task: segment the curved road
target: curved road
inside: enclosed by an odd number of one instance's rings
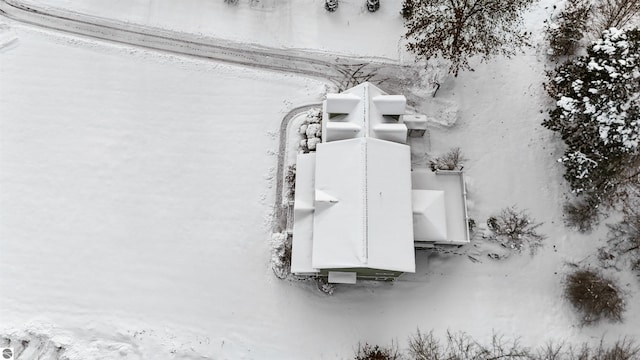
[[[169,52],[277,71],[304,75],[330,81],[341,88],[346,88],[366,80],[379,84],[391,92],[408,94],[412,84],[417,78],[418,72],[416,66],[407,66],[364,59],[359,59],[320,53],[262,47],[255,45],[229,41],[210,37],[203,37],[181,32],[129,23],[90,15],[73,11],[24,3],[19,0],[0,0],[0,13],[9,18],[20,22],[79,35]]]

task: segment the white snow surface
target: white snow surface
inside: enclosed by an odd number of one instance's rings
[[[523,344],[540,345],[557,338],[574,342],[640,335],[640,307],[638,281],[625,272],[615,274],[628,297],[624,323],[581,327],[577,315],[562,297],[562,278],[571,262],[596,263],[590,255],[600,245],[607,229],[602,228],[590,235],[577,234],[563,226],[561,206],[568,189],[561,176],[559,140],[540,126],[548,102],[541,87],[545,68],[545,58],[531,50],[525,55],[492,61],[444,82],[435,99],[428,98],[416,109],[449,126],[432,127],[425,143],[412,143],[412,154],[421,149],[437,154],[459,145],[465,154],[471,216],[482,226],[487,217],[514,203],[544,224],[545,246],[534,258],[523,254],[498,263],[485,258],[476,264],[463,257],[416,256],[416,272],[392,284],[362,284],[338,287],[333,296],[325,296],[308,283],[276,280],[269,267],[270,220],[274,200],[277,135],[282,117],[295,106],[320,101],[325,86],[318,81],[185,58],[54,33],[8,22],[18,39],[0,50],[0,335],[49,339],[67,348],[65,355],[74,359],[349,359],[357,342],[385,344],[396,338],[401,346],[416,327],[442,335],[447,329],[465,331],[482,341],[489,339],[493,330],[508,336],[520,336]],[[53,4],[119,13],[118,5],[148,10],[151,23],[155,14],[174,16],[160,1],[101,2],[49,0]],[[528,16],[529,29],[539,31],[553,1],[543,0]],[[352,26],[369,14],[348,13],[361,3],[343,1],[334,21],[350,21]],[[275,16],[275,12],[252,10],[241,0],[237,16]],[[202,11],[202,20],[238,29],[212,12]],[[315,21],[290,1],[290,18]],[[381,27],[398,37],[396,25],[378,22],[370,28]],[[190,0],[185,9],[193,2],[207,9],[223,2]],[[297,36],[289,28],[281,36]],[[335,46],[350,47],[351,40]]]
[[[385,1],[377,12],[371,13],[366,10],[365,1],[341,1],[338,11],[329,14],[324,8],[324,1],[312,0],[239,0],[237,5],[229,5],[221,0],[138,0],[116,1],[86,0],[27,0],[23,3],[62,8],[89,15],[122,20],[135,24],[141,24],[193,34],[267,46],[325,51],[338,54],[383,58],[394,61],[404,59],[406,54],[401,43],[404,32],[403,21],[400,15],[401,1]]]

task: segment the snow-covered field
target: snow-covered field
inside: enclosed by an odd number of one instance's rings
[[[182,0],[178,1],[168,0],[89,1],[67,0],[27,0],[22,3],[47,7],[62,8],[89,15],[122,20],[135,24],[141,24],[204,36],[214,37],[264,46],[314,50],[338,54],[383,58],[396,61],[404,58],[406,53],[398,35],[403,32],[403,22],[400,16],[401,1],[388,1],[373,15],[366,10],[364,1],[342,1],[339,10],[329,17],[320,0],[240,0],[237,5],[230,5],[221,0]]]
[[[171,55],[61,34],[16,23],[0,17],[2,31],[18,38],[0,47],[0,330],[4,336],[54,342],[71,359],[339,359],[350,358],[358,341],[385,344],[397,339],[401,346],[416,327],[442,335],[447,329],[465,331],[483,341],[494,331],[520,338],[525,345],[538,345],[557,338],[572,341],[614,339],[626,335],[640,337],[640,307],[638,282],[623,271],[620,282],[629,297],[624,323],[581,327],[577,315],[563,298],[561,279],[569,263],[586,259],[604,238],[604,229],[582,236],[563,226],[561,204],[568,190],[561,177],[559,141],[539,125],[547,105],[541,87],[546,61],[536,48],[511,60],[498,59],[445,82],[435,99],[427,98],[416,110],[457,121],[450,127],[432,126],[430,140],[415,147],[436,154],[458,145],[465,152],[471,216],[481,223],[504,206],[516,204],[544,224],[545,246],[534,258],[523,254],[498,263],[484,257],[476,264],[465,257],[418,254],[417,272],[391,284],[368,284],[338,287],[334,296],[326,296],[307,283],[276,280],[271,271],[269,242],[280,122],[290,109],[322,100],[326,85],[316,80]],[[40,3],[171,28],[272,46],[301,47],[392,58],[403,30],[396,9],[391,8],[372,15],[359,10],[360,2],[342,0],[339,13],[327,14],[318,2],[271,1],[277,10],[257,9],[242,1],[237,8],[223,8],[223,1],[179,2],[185,9],[175,12],[176,1],[116,1],[107,8],[101,1],[36,0]],[[394,44],[355,44],[348,38],[325,43],[304,32],[346,20],[350,26],[393,34]],[[544,0],[528,16],[528,26],[538,34],[554,0]],[[267,41],[269,31],[280,35]]]

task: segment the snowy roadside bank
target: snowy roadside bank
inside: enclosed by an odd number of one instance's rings
[[[344,57],[363,57],[375,62],[392,63],[412,62],[411,57],[406,55],[401,37],[403,30],[403,21],[400,14],[401,1],[386,1],[377,12],[371,13],[364,8],[365,0],[341,2],[339,11],[330,14],[324,8],[324,0],[239,0],[234,6],[223,1],[197,0],[136,0],[109,2],[98,0],[20,0],[22,4],[43,8],[56,8],[109,19],[117,19],[128,23],[192,34],[201,38],[210,37],[286,50],[320,54],[334,54]]]
[[[282,72],[299,74],[329,80],[338,85],[351,75],[354,70],[364,64],[361,72],[372,75],[371,81],[382,81],[387,86],[399,92],[405,92],[412,89],[411,83],[416,80],[417,68],[413,66],[406,66],[363,58],[354,58],[297,50],[286,50],[241,43],[166,29],[146,26],[109,18],[95,16],[64,9],[15,0],[1,0],[0,11],[9,18],[29,24],[95,38],[169,52],[200,57],[218,61]]]

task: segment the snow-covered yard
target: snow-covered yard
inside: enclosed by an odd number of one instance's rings
[[[326,88],[321,81],[177,56],[61,34],[1,19],[19,39],[0,49],[0,334],[19,338],[25,332],[48,337],[67,349],[63,354],[74,359],[349,359],[358,341],[385,345],[396,339],[401,345],[417,328],[443,335],[447,329],[465,331],[480,340],[488,340],[494,330],[532,346],[559,339],[576,342],[640,335],[639,281],[622,271],[620,282],[629,299],[624,323],[581,327],[578,316],[562,296],[562,279],[570,263],[588,258],[604,239],[606,228],[584,236],[564,227],[561,206],[568,189],[561,176],[559,140],[540,125],[548,105],[541,86],[547,61],[535,48],[510,60],[498,59],[445,81],[436,98],[427,97],[415,110],[452,121],[452,126],[431,126],[429,140],[412,146],[436,155],[459,145],[465,153],[471,216],[483,227],[487,217],[512,204],[529,210],[547,237],[544,248],[534,257],[525,254],[497,262],[485,257],[474,263],[465,256],[417,254],[417,272],[392,283],[340,286],[333,296],[326,296],[309,283],[277,280],[270,269],[270,237],[280,121],[294,107],[321,101]],[[180,2],[154,1],[118,2],[106,7],[98,1],[36,0],[40,3],[168,28],[272,46],[310,48],[341,53],[396,58],[402,25],[395,2],[384,2],[379,13],[367,14],[360,1],[342,1],[340,12],[328,15],[317,1],[271,1],[277,10],[251,8],[245,1],[230,9],[221,1]],[[305,32],[322,30],[332,22],[387,34],[394,42],[355,43],[349,38],[310,36]],[[528,16],[528,26],[538,34],[554,0],[543,0]]]
[[[169,0],[139,0],[110,2],[66,0],[26,0],[25,4],[66,9],[85,14],[122,20],[135,24],[140,24],[208,37],[214,37],[264,46],[303,49],[363,57],[385,58],[392,61],[404,59],[406,53],[401,45],[399,34],[403,31],[403,19],[399,16],[401,1],[388,1],[375,13],[369,13],[365,8],[365,1],[343,1],[340,5],[340,10],[330,15],[324,10],[323,1],[313,0],[240,0],[237,5],[228,5],[224,1],[196,0],[182,0],[178,2]]]

